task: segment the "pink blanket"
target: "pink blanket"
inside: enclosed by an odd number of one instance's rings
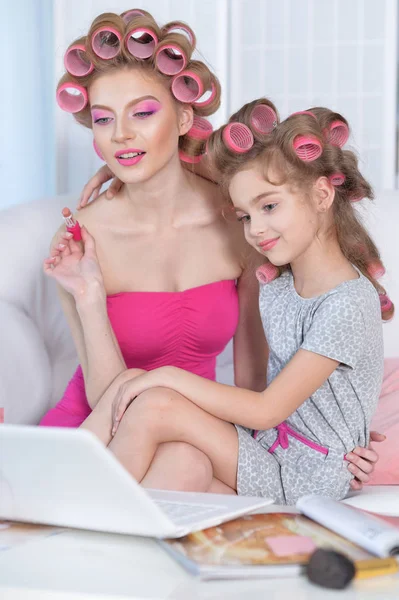
[[[392,484],[399,484],[399,358],[385,359],[385,365],[384,378],[378,408],[372,423],[372,429],[379,431],[388,437],[383,443],[375,444],[374,446],[380,457],[373,475],[370,482],[371,485]]]

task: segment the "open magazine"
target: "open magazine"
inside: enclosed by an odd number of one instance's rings
[[[250,515],[176,539],[159,541],[165,550],[193,574],[203,579],[222,579],[296,576],[303,572],[303,567],[317,548],[331,549],[344,554],[354,561],[399,554],[399,518],[395,526],[392,519],[388,522],[327,498],[315,496],[309,496],[301,499],[296,507],[304,514],[295,514],[282,512]]]

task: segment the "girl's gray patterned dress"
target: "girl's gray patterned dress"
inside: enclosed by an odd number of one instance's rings
[[[347,494],[352,476],[343,457],[357,445],[366,446],[369,441],[369,426],[377,405],[383,374],[383,344],[381,312],[379,298],[374,286],[359,272],[359,278],[345,282],[320,297],[305,299],[296,294],[292,272],[286,272],[273,282],[261,286],[259,303],[264,330],[269,346],[268,383],[273,380],[300,348],[337,360],[340,364],[324,384],[295,411],[281,427],[259,432],[255,440],[251,430],[238,426],[239,450],[237,489],[240,495],[272,496],[278,504],[294,504],[303,494],[316,493],[339,499]],[[324,449],[320,451],[308,446],[292,435],[292,431]],[[277,446],[272,454],[268,451],[273,445]]]

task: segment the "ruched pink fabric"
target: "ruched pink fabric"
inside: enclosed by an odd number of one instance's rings
[[[124,292],[108,296],[107,301],[108,315],[128,368],[137,368],[152,370],[160,366],[173,365],[209,379],[215,380],[216,358],[223,350],[234,334],[237,326],[239,311],[236,284],[234,280],[223,280],[178,292]],[[78,427],[91,412],[86,397],[82,370],[79,366],[69,383],[63,397],[58,404],[45,415],[40,424],[44,426]]]

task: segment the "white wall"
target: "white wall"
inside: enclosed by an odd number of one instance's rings
[[[328,106],[340,112],[348,119],[354,133],[350,142],[360,155],[364,173],[377,188],[391,189],[395,187],[395,155],[398,1],[391,0],[232,0],[230,78],[231,107],[234,111],[247,101],[262,95],[269,96],[276,104],[283,118],[293,112],[312,106]]]

